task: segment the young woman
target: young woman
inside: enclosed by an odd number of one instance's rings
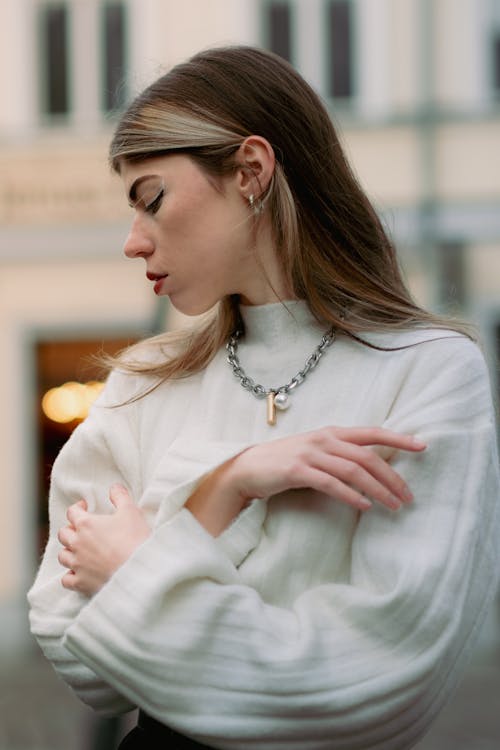
[[[110,376],[103,395],[63,449],[54,466],[50,501],[51,535],[30,599],[32,630],[53,665],[84,701],[107,715],[140,708],[139,726],[124,741],[123,748],[211,747],[232,750],[408,749],[421,737],[458,680],[495,591],[498,551],[499,486],[493,415],[486,368],[476,344],[460,330],[417,307],[404,286],[391,243],[350,170],[326,110],[308,85],[282,60],[262,50],[238,47],[205,51],[167,73],[136,99],[121,119],[111,145],[111,160],[135,214],[124,254],[142,260],[157,295],[167,295],[178,310],[189,315],[208,313],[197,328],[148,340],[124,355]]]

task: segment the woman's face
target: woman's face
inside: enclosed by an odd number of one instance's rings
[[[177,310],[188,315],[195,315],[206,311],[227,294],[239,293],[248,304],[260,304],[269,300],[269,286],[256,259],[254,223],[240,175],[236,174],[214,183],[187,155],[174,154],[134,163],[122,162],[120,172],[129,201],[135,212],[130,232],[125,242],[124,251],[128,258],[141,258],[145,260],[147,277],[154,285],[154,292],[160,296],[167,295]]]

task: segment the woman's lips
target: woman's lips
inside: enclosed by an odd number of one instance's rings
[[[154,291],[156,295],[160,294],[164,279],[167,278],[168,274],[163,274],[163,275],[151,273],[152,272],[147,272],[146,275],[149,280],[154,282]]]

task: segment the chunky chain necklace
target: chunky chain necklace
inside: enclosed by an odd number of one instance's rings
[[[243,333],[241,329],[236,330],[230,337],[226,346],[228,353],[227,360],[231,367],[234,375],[240,382],[241,386],[250,392],[256,397],[262,399],[267,398],[267,423],[273,426],[276,422],[276,410],[286,410],[290,405],[289,395],[296,388],[301,385],[309,373],[316,367],[324,352],[335,341],[335,331],[332,326],[323,336],[320,343],[306,361],[304,367],[287,383],[278,387],[266,387],[260,384],[256,384],[254,380],[246,374],[240,363],[237,352],[238,342]]]

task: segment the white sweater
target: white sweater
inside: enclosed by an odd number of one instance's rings
[[[244,390],[234,377],[223,350],[202,374],[163,385],[136,403],[113,409],[105,406],[123,401],[145,385],[138,377],[115,373],[86,421],[73,434],[54,465],[50,502],[51,537],[30,597],[32,630],[49,660],[84,701],[105,714],[125,711],[136,705],[164,723],[213,747],[234,750],[397,750],[413,747],[455,687],[495,591],[499,556],[499,479],[491,399],[484,360],[474,344],[452,332],[422,330],[408,333],[369,335],[370,342],[393,347],[423,341],[420,345],[396,351],[377,351],[340,336],[306,380],[293,394],[290,410],[279,413],[276,426],[266,425],[266,403]],[[378,505],[363,515],[333,499],[308,490],[286,492],[266,502],[257,500],[217,539],[212,538],[182,505],[203,475],[248,445],[326,425],[380,426],[417,435],[429,445],[424,454],[397,453],[390,461],[416,495],[413,504],[394,513]],[[68,506],[83,497],[97,512],[112,512],[107,489],[117,480],[125,483],[154,526],[154,532],[91,600],[61,587],[57,535]],[[247,332],[238,349],[242,365],[255,381],[270,387],[284,384],[300,369],[324,333],[302,303],[290,303],[291,316],[280,304],[244,309]]]

